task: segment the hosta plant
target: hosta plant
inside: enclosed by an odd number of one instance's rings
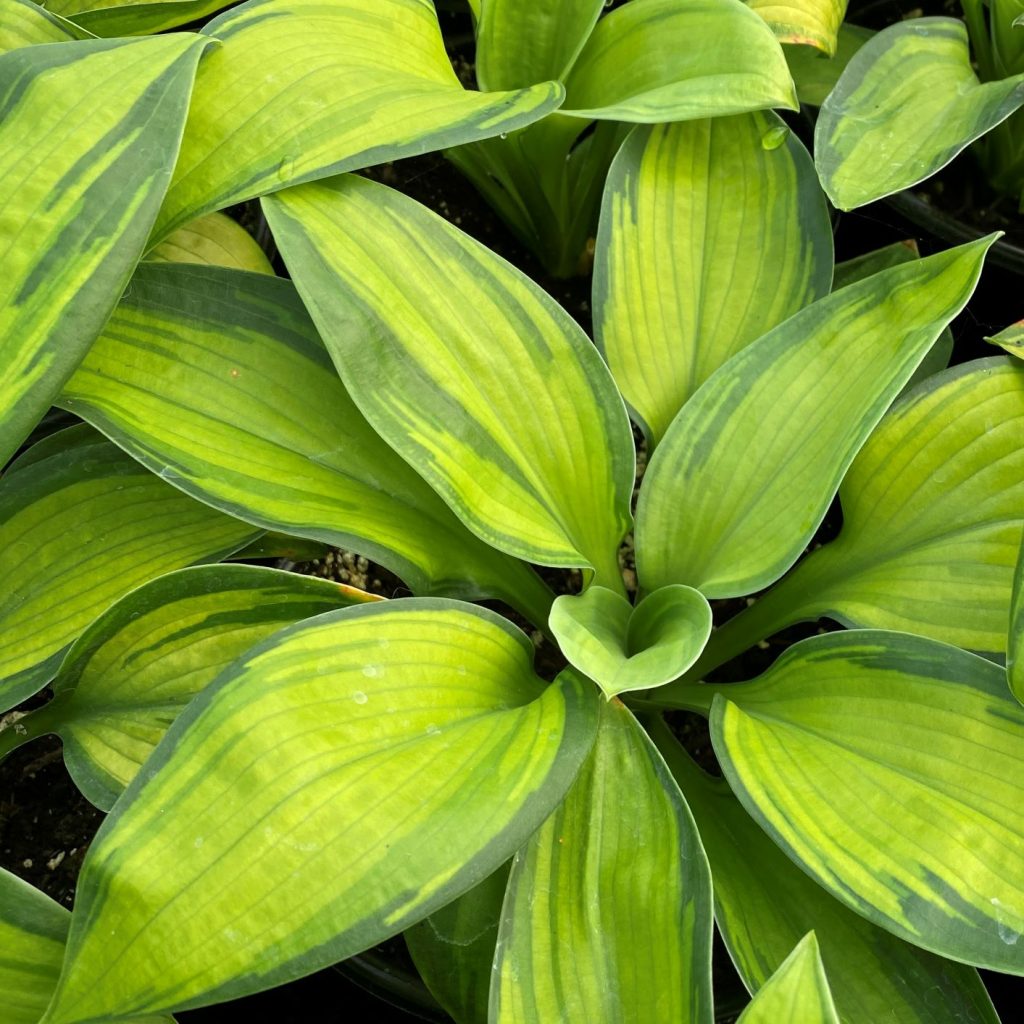
[[[152,1020],[278,985],[403,933],[425,983],[459,1024],[568,1021],[711,1022],[713,923],[753,997],[743,1021],[996,1022],[975,967],[1024,974],[1021,658],[1024,366],[1005,355],[945,368],[947,327],[971,296],[992,237],[924,258],[902,245],[835,268],[827,208],[807,152],[768,111],[634,129],[614,160],[603,196],[593,295],[597,346],[547,294],[501,258],[407,197],[340,168],[536,114],[558,89],[476,94],[448,82],[410,87],[383,74],[342,95],[303,64],[309,103],[271,42],[290,27],[332,66],[341,59],[329,32],[360,5],[257,0],[230,11],[212,34],[26,43],[0,58],[3,213],[10,360],[0,407],[8,450],[17,449],[51,400],[83,421],[27,446],[0,479],[0,709],[0,757],[45,733],[61,735],[71,777],[108,815],[87,854],[70,917],[11,875],[0,875],[0,980],[14,1024]],[[354,589],[245,562],[302,540],[357,549],[396,574],[412,594],[382,601]],[[291,280],[270,276],[247,240],[210,213],[258,193]],[[802,639],[756,678],[736,656],[787,626],[825,617],[850,628]],[[680,708],[706,718],[717,761],[698,764],[680,741]],[[556,598],[532,566],[579,570],[583,589]],[[844,521],[838,537],[805,554],[837,493]],[[266,94],[245,105],[241,66],[267,68]],[[635,497],[633,419],[649,458]],[[749,595],[754,603],[712,631],[713,612]],[[525,628],[548,634],[539,663]],[[620,560],[631,534],[636,578]]]
[[[864,44],[850,61],[822,105],[815,136],[815,157],[823,185],[837,208],[851,209],[924,181],[971,145],[993,189],[1024,200],[1024,122],[1019,110],[1024,102],[1024,4],[1019,0],[963,0],[964,21],[947,17],[914,18],[889,26]]]

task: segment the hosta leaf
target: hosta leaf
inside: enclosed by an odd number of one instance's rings
[[[567,660],[599,685],[608,698],[625,691],[657,687],[679,676],[689,668],[700,654],[711,632],[712,612],[705,598],[697,591],[685,586],[675,585],[660,589],[646,596],[634,607],[621,595],[601,587],[591,587],[580,596],[564,595],[555,599],[549,621],[550,628]]]
[[[708,1024],[713,1020],[710,972],[712,916],[710,875],[695,825],[671,775],[639,725],[620,701],[605,704],[595,746],[562,804],[515,857],[500,926],[489,1017],[493,1024],[546,1024],[553,1021],[594,1021],[641,1024],[657,1021]]]
[[[784,43],[813,47],[830,57],[836,54],[838,47],[838,32],[846,12],[847,0],[748,0],[748,5],[761,16],[772,29],[779,40]]]
[[[839,1018],[846,1024],[1000,1024],[977,971],[923,950],[895,937],[844,906],[789,860],[739,804],[724,780],[711,778],[696,766],[661,721],[652,726],[652,737],[672,771],[695,818],[713,873],[716,921],[730,955],[747,987],[753,992],[763,987],[802,936],[813,929],[819,942]],[[800,1020],[780,1015],[779,1022]]]
[[[161,481],[113,445],[97,437],[90,443],[81,443],[8,473],[0,483],[0,579],[5,580],[0,602],[0,708],[7,709],[43,687],[52,678],[68,645],[107,607],[135,587],[166,572],[198,562],[216,560],[252,539],[257,532],[250,526],[199,503]]]
[[[52,996],[60,971],[71,914],[43,893],[0,867],[0,949],[4,950],[0,962],[0,990],[3,994],[4,1024],[37,1024]],[[135,1019],[130,1024],[173,1024],[168,1017]]]
[[[947,645],[901,633],[858,631],[813,637],[788,650],[765,675],[750,683],[719,688],[711,715],[712,740],[726,777],[747,809],[795,862],[850,907],[893,933],[944,956],[1010,973],[1024,974],[1024,949],[1018,943],[1024,927],[1024,862],[1011,854],[1024,844],[1024,790],[1020,770],[1024,752],[1024,709],[1009,695],[1002,667]]]
[[[532,646],[525,636],[490,611],[437,599],[411,599],[333,611],[278,633],[242,657],[189,705],[105,822],[87,855],[79,884],[65,969],[45,1022],[59,1024],[223,1001],[281,983],[374,945],[449,902],[498,868],[544,820],[566,791],[593,742],[599,701],[588,684],[568,673],[548,687],[531,670]]]
[[[458,1024],[487,1024],[492,968],[500,918],[509,872],[507,864],[476,886],[405,932],[406,942],[416,967],[432,994]]]
[[[869,29],[844,23],[840,27],[837,38],[837,48],[834,57],[826,58],[817,50],[806,46],[790,45],[785,47],[786,59],[795,84],[800,103],[819,107],[834,87],[845,68],[854,55],[875,32]]]
[[[829,293],[833,261],[832,234],[827,209],[808,153],[775,114],[759,113],[635,129],[617,155],[607,179],[595,260],[594,301],[596,338],[624,396],[652,441],[658,442],[685,401],[726,359],[810,302]]]
[[[1007,670],[1010,689],[1021,703],[1024,703],[1024,638],[1024,539],[1022,540],[1021,550],[1018,556],[1012,594],[1007,652]]]
[[[531,572],[476,540],[417,475],[374,432],[347,395],[290,281],[208,267],[153,264],[140,266],[122,303],[62,395],[61,403],[101,429],[157,473],[192,495],[259,525],[361,551],[400,574],[413,590],[446,592],[463,596],[511,592],[512,601],[536,599],[546,611],[543,589]]]
[[[957,366],[928,380],[893,408],[853,462],[840,489],[844,526],[839,538],[813,553],[748,612],[765,620],[769,633],[801,619],[826,615],[850,625],[905,630],[982,652],[1004,652],[1012,578],[1024,522],[1024,366],[1003,356]]]
[[[106,37],[153,34],[203,18],[229,5],[234,0],[45,0],[50,10],[74,21],[96,35]]]
[[[756,591],[779,577],[794,563],[820,522],[849,463],[941,331],[962,308],[974,289],[984,256],[995,235],[975,242],[876,274],[812,304],[740,352],[714,374],[682,409],[652,458],[643,480],[637,512],[637,567],[644,589],[685,582],[714,598]]]
[[[300,182],[506,133],[541,117],[559,104],[563,90],[555,83],[541,83],[523,91],[484,93],[463,90],[446,55],[433,6],[428,0],[250,0],[206,25],[202,32],[223,42],[200,67],[182,149],[154,237],[159,238],[200,214]]]
[[[200,218],[176,230],[146,255],[149,260],[205,264],[268,274],[274,274],[272,266],[257,242],[240,225],[223,214],[213,213]]]
[[[893,25],[878,33],[857,52],[822,106],[815,130],[815,159],[823,186],[837,208],[849,210],[918,183],[943,167],[967,146],[1006,118],[1024,102],[1024,75],[980,84],[971,66],[966,26],[960,20],[948,18],[918,18]]]
[[[547,80],[564,80],[605,5],[605,0],[542,0],[526,3],[516,0],[484,0],[476,36],[476,73],[481,89],[491,90],[524,88]]]
[[[1006,352],[1019,358],[1024,358],[1024,320],[1011,325],[1002,331],[986,340],[1003,348]]]
[[[350,393],[375,429],[424,476],[472,531],[496,548],[541,564],[595,567],[604,586],[622,589],[615,551],[630,522],[629,504],[634,475],[634,448],[627,417],[608,370],[582,330],[544,291],[496,255],[411,199],[368,180],[349,176],[293,189],[264,201],[269,221],[285,261]]]
[[[676,0],[632,0],[600,19],[567,78],[564,112],[573,116],[645,123],[711,117],[773,107],[796,109],[798,104],[783,52],[768,26],[740,0],[691,0],[683,5]]]
[[[738,1019],[737,1024],[777,1024],[781,1021],[798,1021],[802,1024],[840,1024],[838,1018],[814,932],[810,932],[803,938],[790,955],[767,981]]]
[[[39,44],[90,38],[91,34],[73,23],[50,12],[32,0],[6,0],[0,11],[0,54],[23,47]]]
[[[0,57],[0,304],[0,465],[14,452],[46,410],[110,314],[142,252],[174,164],[196,63],[207,41],[192,35],[180,34],[135,41],[74,40],[61,45],[25,46]]]
[[[353,588],[310,577],[256,567],[213,565],[181,570],[160,577],[131,592],[106,611],[74,642],[52,684],[54,700],[18,721],[18,730],[25,738],[54,733],[61,736],[68,769],[77,786],[95,805],[107,810],[133,778],[183,707],[237,657],[281,627],[339,607],[378,599]]]

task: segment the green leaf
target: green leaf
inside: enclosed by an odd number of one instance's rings
[[[710,597],[734,596],[758,590],[779,577],[793,564],[816,529],[853,457],[945,326],[962,309],[973,290],[993,236],[876,274],[812,304],[739,352],[703,385],[677,416],[646,470],[637,510],[637,567],[642,587],[652,589],[672,583],[688,583]]]
[[[816,937],[813,931],[806,934],[790,955],[759,991],[738,1019],[737,1024],[777,1024],[781,1021],[798,1021],[802,1024],[840,1024],[821,959]]]
[[[748,0],[748,5],[761,16],[772,29],[779,40],[784,43],[813,47],[822,52],[828,57],[834,57],[838,48],[838,33],[846,12],[847,0]]]
[[[514,92],[482,93],[463,90],[446,55],[433,6],[428,0],[250,0],[205,25],[202,32],[223,42],[200,66],[181,153],[155,234],[157,240],[196,216],[300,182],[489,137],[524,126],[554,109],[562,100],[562,88],[552,81]]]
[[[563,797],[594,740],[599,702],[586,683],[568,672],[548,687],[531,672],[532,644],[494,612],[438,599],[410,599],[346,608],[283,630],[242,657],[189,705],[108,817],[90,848],[80,878],[65,967],[45,1024],[60,1024],[220,1002],[282,983],[374,945],[448,903],[498,868],[530,836]]]
[[[647,123],[710,117],[773,107],[797,109],[795,89],[780,46],[765,23],[740,0],[691,0],[683,5],[676,0],[632,0],[601,18],[568,75],[563,112],[571,116]]]
[[[596,251],[593,301],[596,337],[623,395],[652,441],[660,441],[676,413],[706,379],[731,356],[812,301],[829,293],[833,260],[832,235],[828,212],[808,153],[775,114],[759,113],[635,129],[616,156],[607,179]]]
[[[860,452],[839,489],[844,523],[840,538],[814,552],[746,613],[764,621],[764,636],[796,621],[828,616],[849,625],[905,630],[981,652],[999,653],[1006,649],[1007,614],[1024,515],[1024,366],[1003,356],[957,366],[926,381],[892,409]]]
[[[500,928],[492,987],[490,1019],[494,1024],[548,1024],[553,1021],[593,1021],[645,1024],[665,1021],[708,1024],[713,1020],[710,971],[712,918],[710,873],[697,831],[679,790],[653,745],[620,701],[604,705],[596,744],[564,801],[514,860]]]
[[[1018,556],[1012,594],[1006,664],[1010,689],[1020,702],[1024,705],[1024,657],[1021,650],[1024,645],[1024,538],[1022,538],[1021,551]]]
[[[225,215],[213,212],[176,230],[146,255],[148,260],[192,263],[219,266],[274,275],[273,268],[260,246],[245,229]]]
[[[1002,667],[947,645],[901,633],[858,631],[813,637],[789,649],[762,677],[750,683],[717,688],[711,715],[712,740],[726,777],[748,811],[795,862],[848,906],[902,938],[947,957],[1013,974],[1024,974],[1024,952],[1018,944],[1024,925],[1024,861],[1010,853],[1024,844],[1024,785],[1019,768],[1024,758],[1024,709],[1009,695]]]
[[[960,20],[948,18],[920,18],[897,23],[878,33],[852,58],[833,91],[823,103],[815,130],[815,156],[821,182],[835,206],[846,211],[919,183],[946,165],[971,142],[988,132],[1024,103],[1024,75],[981,84],[971,67],[966,26]]]
[[[257,525],[359,551],[398,573],[412,589],[470,597],[499,594],[541,605],[544,622],[550,598],[531,571],[474,539],[414,471],[379,438],[349,398],[290,282],[216,268],[168,264],[139,266],[128,293],[62,395],[61,404],[97,426],[146,465],[188,493]]]
[[[1024,358],[1024,320],[1011,325],[996,335],[986,338],[985,340],[1002,347],[1006,352],[1019,358]]]
[[[60,971],[71,914],[43,893],[0,867],[0,951],[0,990],[3,994],[4,1024],[37,1024],[52,996]],[[133,1024],[171,1024],[169,1017],[134,1019]]]
[[[330,549],[325,543],[292,536],[281,533],[267,532],[249,545],[233,553],[229,558],[233,561],[240,561],[274,559],[284,559],[296,562],[312,561],[326,557]]]
[[[847,1024],[1000,1024],[977,971],[905,943],[847,908],[791,862],[744,810],[723,779],[714,779],[697,767],[660,719],[650,727],[653,739],[677,781],[696,821],[713,874],[716,922],[734,964],[751,993],[763,987],[803,934],[815,930],[840,1019]],[[799,1020],[782,1015],[779,1022]]]
[[[73,23],[45,9],[32,0],[6,0],[0,11],[0,54],[31,45],[91,38],[91,34]]]
[[[168,571],[203,561],[214,561],[250,541],[256,533],[252,527],[202,505],[164,483],[111,444],[96,438],[8,472],[0,484],[0,578],[6,583],[0,598],[0,709],[6,710],[43,687],[53,677],[68,645],[107,607],[137,586]]]
[[[154,34],[204,18],[229,5],[233,0],[45,0],[50,10],[74,21],[96,35],[106,37]]]
[[[844,23],[840,27],[837,38],[837,49],[834,57],[824,57],[820,51],[806,46],[785,46],[786,61],[795,83],[800,103],[820,107],[836,84],[851,59],[867,41],[876,34],[872,30]]]
[[[135,775],[184,706],[238,656],[283,626],[340,607],[379,599],[350,587],[314,578],[257,567],[212,565],[182,570],[159,577],[128,594],[102,614],[73,644],[52,683],[54,700],[17,721],[17,743],[52,732],[62,737],[65,761],[76,786],[97,806],[107,811]],[[4,735],[0,733],[0,751],[5,752]]]
[[[6,461],[35,426],[96,336],[119,298],[143,249],[174,164],[197,60],[207,41],[192,35],[181,34],[134,41],[77,40],[58,45],[26,46],[0,56],[0,366],[0,464]],[[83,96],[87,96],[88,116],[83,116]]]
[[[468,527],[490,545],[539,564],[593,567],[603,585],[622,590],[616,550],[629,525],[635,454],[628,419],[609,372],[584,332],[546,293],[515,268],[412,199],[363,178],[350,176],[289,190],[264,201],[267,215],[284,259],[352,397],[380,435],[424,476]]]
[[[501,911],[509,874],[509,866],[505,865],[471,890],[406,931],[405,938],[415,965],[431,993],[458,1024],[487,1024],[492,969]]]
[[[518,89],[549,80],[564,81],[605,5],[605,0],[527,0],[484,0],[477,30],[476,71],[480,87],[485,90]]]
[[[549,622],[550,628],[567,660],[599,685],[608,699],[624,691],[654,688],[680,676],[697,659],[711,632],[712,612],[705,598],[697,591],[685,586],[675,585],[662,588],[648,595],[634,608],[624,596],[595,585],[579,596],[563,595],[554,601]]]

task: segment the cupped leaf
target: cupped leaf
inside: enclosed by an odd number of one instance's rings
[[[782,1021],[798,1021],[802,1024],[840,1024],[821,958],[816,937],[812,930],[803,938],[785,961],[757,993],[750,1004],[739,1017],[737,1024],[777,1024]]]
[[[514,858],[495,957],[490,1016],[491,1024],[548,1024],[552,1021],[600,1021],[641,1024],[658,1021],[710,1024],[713,1018],[710,973],[712,917],[710,873],[697,831],[680,791],[647,736],[619,700],[604,705],[595,745],[563,803]]]
[[[73,23],[42,7],[33,0],[6,0],[0,11],[0,55],[22,47],[53,42],[62,42],[91,38],[91,34]]]
[[[1013,853],[1024,845],[1024,784],[1019,767],[1024,760],[1024,709],[1009,695],[1002,667],[947,645],[902,633],[856,631],[815,636],[789,649],[764,675],[751,683],[718,687],[711,715],[712,740],[727,779],[748,811],[799,866],[855,911],[910,942],[955,960],[1024,975],[1024,862]]]
[[[916,184],[938,171],[973,141],[1003,121],[1024,102],[1024,75],[980,84],[971,65],[967,28],[959,19],[932,17],[899,22],[878,33],[857,52],[822,106],[815,130],[815,159],[823,187],[836,207],[849,210]]]
[[[1006,352],[1019,358],[1024,358],[1024,320],[1011,325],[1002,331],[986,339],[986,340],[1003,348]]]
[[[630,522],[629,505],[634,475],[634,447],[626,413],[606,366],[582,330],[544,291],[499,257],[408,197],[366,179],[349,176],[293,189],[265,200],[267,215],[284,259],[352,397],[380,435],[421,473],[472,531],[492,546],[537,563],[595,568],[601,584],[621,591],[616,549]]]
[[[549,687],[533,674],[529,639],[498,616],[473,606],[435,599],[413,599],[346,608],[283,630],[242,657],[189,705],[108,817],[90,849],[80,878],[65,967],[45,1024],[70,1024],[100,1017],[205,1005],[271,987],[372,946],[446,904],[498,868],[548,816],[572,782],[594,739],[599,702],[586,683],[569,672]]]
[[[504,865],[478,885],[405,932],[405,939],[416,967],[431,993],[458,1024],[487,1024],[492,970],[500,918],[509,875],[509,865]]]
[[[252,236],[240,225],[223,214],[213,213],[200,218],[176,230],[146,255],[148,260],[205,264],[273,275],[273,269],[266,255]]]
[[[107,37],[154,34],[204,18],[230,5],[234,0],[46,0],[50,9],[84,27],[97,36]]]
[[[188,493],[258,525],[360,551],[398,573],[412,589],[470,597],[501,593],[515,603],[537,601],[544,622],[549,599],[531,571],[473,538],[417,474],[379,438],[351,401],[290,282],[217,268],[166,264],[140,265],[128,293],[61,396],[61,404],[94,424],[146,465]]]
[[[813,47],[830,57],[836,54],[838,47],[838,33],[846,12],[847,0],[748,0],[748,5],[761,16],[772,29],[779,40],[784,43]]]
[[[72,646],[53,681],[54,700],[19,720],[16,729],[0,735],[0,751],[13,748],[7,736],[18,736],[18,743],[53,732],[62,737],[65,761],[77,787],[97,806],[107,811],[136,774],[184,706],[242,653],[280,628],[336,608],[379,599],[353,588],[306,576],[250,566],[213,565],[186,569],[159,577],[126,595],[96,620]]]
[[[797,109],[796,94],[781,47],[766,24],[740,0],[632,0],[600,19],[567,78],[564,112],[571,116],[647,123],[718,116],[774,107]]]
[[[595,262],[593,302],[596,338],[623,395],[652,441],[659,442],[677,412],[706,379],[735,353],[814,300],[828,294],[833,270],[832,235],[828,212],[808,153],[775,114],[760,112],[740,116],[636,128],[615,157],[605,189]]]
[[[81,40],[56,45],[26,46],[0,56],[0,312],[0,464],[6,461],[43,415],[113,310],[142,252],[174,166],[197,61],[208,41],[193,35],[179,34],[134,41]]]
[[[712,610],[700,592],[685,586],[675,585],[662,588],[648,595],[634,608],[624,596],[595,585],[579,596],[565,595],[555,599],[549,621],[550,628],[567,660],[599,685],[608,698],[625,691],[654,688],[680,676],[698,657],[712,630]]]
[[[677,781],[696,821],[713,874],[716,922],[734,964],[751,993],[763,987],[802,936],[813,929],[819,942],[839,1018],[846,1024],[1000,1024],[977,971],[909,944],[848,909],[790,861],[745,811],[724,780],[706,775],[686,753],[661,720],[650,726],[651,736]],[[798,1021],[780,1014],[778,1022]]]
[[[605,5],[605,0],[547,0],[524,3],[520,0],[488,0],[483,4],[476,35],[476,75],[481,88],[487,90],[507,90],[524,88],[539,82],[565,79]]]
[[[155,233],[156,240],[200,214],[291,185],[386,161],[486,138],[524,126],[555,108],[562,100],[562,88],[551,81],[513,92],[483,93],[463,90],[446,55],[432,2],[420,0],[250,0],[204,26],[203,33],[222,43],[200,67],[180,157]]]
[[[0,951],[0,990],[3,994],[3,1019],[6,1024],[37,1024],[51,999],[60,972],[71,913],[43,893],[8,871],[0,867]],[[131,1024],[173,1024],[168,1017],[136,1019]]]
[[[745,630],[739,618],[758,619],[761,636],[800,620],[828,616],[849,625],[905,630],[981,652],[998,653],[1006,651],[1007,613],[1024,518],[1024,366],[1003,356],[960,365],[931,378],[902,400],[885,417],[849,469],[839,492],[845,522],[839,538],[809,555],[795,570],[726,629]]]
[[[5,582],[0,598],[0,708],[7,709],[42,688],[53,677],[68,645],[107,607],[137,586],[168,571],[204,561],[214,561],[250,541],[258,533],[251,526],[207,507],[167,485],[107,441],[81,434],[81,443],[15,468],[0,481],[0,578]]]
[[[878,273],[812,304],[743,350],[719,369],[681,410],[651,460],[643,480],[637,512],[637,566],[642,586],[650,589],[685,582],[713,598],[749,593],[777,579],[794,563],[821,520],[851,460],[945,326],[961,310],[974,289],[985,253],[997,236],[991,237]]]
[[[875,32],[869,29],[844,23],[840,27],[837,37],[837,47],[834,57],[826,58],[817,50],[807,46],[789,45],[785,47],[786,59],[795,84],[800,103],[820,107],[835,86],[850,60]]]

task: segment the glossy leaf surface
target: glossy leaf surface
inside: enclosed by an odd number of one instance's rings
[[[665,725],[657,721],[650,733],[675,777],[696,821],[713,873],[716,922],[732,960],[749,990],[755,992],[764,986],[802,936],[813,929],[818,940],[839,1017],[846,1024],[991,1024],[1000,1024],[977,971],[921,949],[890,934],[844,906],[794,864],[751,818],[722,779],[714,779],[697,767]]]
[[[0,57],[0,265],[0,464],[10,457],[46,411],[111,312],[143,250],[174,165],[197,61],[206,41],[192,35],[180,34],[135,41],[73,40],[60,45],[24,46]]]
[[[1024,754],[1024,709],[1008,694],[1003,668],[947,645],[901,633],[859,631],[814,637],[788,650],[762,677],[750,683],[719,688],[711,715],[712,740],[726,777],[746,808],[793,860],[847,905],[893,933],[941,955],[1010,973],[1024,974],[1024,949],[1018,943],[1024,927],[1024,864],[1008,853],[1024,844],[1024,795],[1019,767]]]
[[[45,1022],[59,1024],[223,1001],[303,975],[374,945],[449,902],[500,866],[545,819],[567,790],[594,740],[599,700],[583,681],[568,675],[549,687],[531,672],[532,644],[495,614],[454,602],[411,599],[343,609],[286,629],[246,654],[188,706],[106,821],[89,852],[80,880],[65,969]]]
[[[802,1024],[840,1024],[838,1018],[814,933],[810,932],[803,938],[790,955],[757,993],[751,1003],[739,1017],[737,1024],[777,1024],[782,1021],[798,1021]]]
[[[77,787],[97,806],[107,811],[137,773],[183,707],[243,652],[284,626],[343,606],[376,600],[359,590],[320,579],[256,567],[213,565],[166,574],[129,593],[97,619],[72,646],[53,682],[54,700],[18,723],[32,737],[53,731],[62,737],[65,761]]]
[[[210,267],[154,264],[140,266],[122,303],[62,395],[63,405],[102,429],[144,463],[183,490],[258,525],[358,550],[398,573],[411,588],[477,596],[507,587],[524,596],[540,586],[529,571],[476,540],[423,482],[373,431],[347,394],[290,282]]]
[[[652,441],[658,442],[685,401],[732,355],[829,290],[833,263],[832,234],[827,209],[808,153],[775,114],[759,113],[635,129],[616,156],[606,184],[595,258],[594,301],[596,339],[625,398]]]
[[[1007,612],[1024,517],[1024,366],[1003,356],[960,365],[930,379],[893,408],[853,462],[839,491],[845,524],[839,538],[812,554],[758,604],[763,605],[758,614],[794,621],[826,615],[850,625],[905,630],[977,651],[999,653],[1006,649]]]
[[[645,472],[637,510],[637,568],[643,588],[652,589],[672,583],[685,583],[714,598],[750,593],[777,579],[794,563],[821,520],[851,460],[948,322],[961,310],[974,289],[985,253],[995,238],[991,237],[879,273],[814,303],[738,353],[703,385],[677,416]]]
[[[549,621],[550,628],[568,661],[599,685],[608,698],[625,691],[657,687],[681,675],[698,657],[712,630],[712,610],[700,592],[686,586],[676,585],[662,588],[648,595],[635,607],[619,594],[601,587],[590,587],[581,596],[563,595],[555,599]]]
[[[712,916],[710,875],[695,825],[672,777],[640,726],[620,701],[605,704],[594,749],[562,804],[514,859],[499,935],[490,1010],[491,1024],[541,1024],[561,1020],[646,1024],[655,1021],[712,1024],[710,953]]]
[[[632,0],[600,19],[567,79],[563,112],[572,116],[648,123],[725,115],[772,107],[797,109],[795,90],[780,46],[765,23],[739,0]]]
[[[222,41],[200,68],[180,157],[155,234],[158,239],[196,216],[303,181],[493,136],[519,128],[554,109],[562,99],[562,88],[548,81],[517,92],[482,93],[463,90],[446,55],[432,2],[420,0],[250,0],[204,26],[203,33]]]
[[[847,0],[749,0],[749,6],[759,14],[773,30],[780,41],[784,43],[813,47],[830,57],[836,54],[838,47],[838,32],[846,12]]]
[[[952,18],[918,18],[893,25],[878,33],[857,52],[821,108],[815,131],[815,158],[822,184],[836,207],[849,210],[916,184],[942,168],[970,143],[994,127],[1024,103],[1024,75],[980,84],[971,66],[965,23]]]
[[[213,213],[202,217],[176,230],[146,255],[148,260],[205,264],[268,274],[274,273],[269,260],[255,240],[240,225],[223,214]]]
[[[72,428],[83,443],[13,468],[0,482],[0,577],[5,583],[0,599],[0,707],[7,709],[42,688],[53,677],[68,645],[107,607],[132,589],[165,572],[199,562],[215,560],[253,539],[257,531],[248,525],[205,506],[164,483],[110,443],[79,428]]]
[[[350,176],[290,190],[265,200],[268,219],[287,265],[350,393],[374,428],[426,479],[473,532],[492,546],[540,564],[595,567],[603,585],[621,589],[615,551],[630,522],[629,504],[634,474],[634,449],[628,419],[609,372],[584,332],[543,290],[492,252],[413,200],[363,178]]]

